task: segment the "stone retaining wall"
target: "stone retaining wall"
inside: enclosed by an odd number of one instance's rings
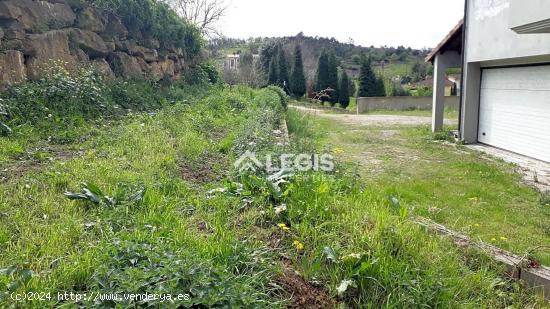
[[[89,64],[107,77],[120,76],[140,76],[147,74],[157,79],[167,77],[178,79],[185,68],[184,53],[181,48],[161,49],[158,41],[154,39],[146,39],[139,43],[129,38],[127,28],[120,18],[111,13],[88,7],[76,12],[63,0],[0,0],[0,83],[23,81],[28,78],[35,79],[40,77],[42,66],[53,60],[62,60],[69,70],[85,64]]]

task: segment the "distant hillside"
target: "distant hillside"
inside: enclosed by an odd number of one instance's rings
[[[289,59],[297,43],[301,46],[304,60],[304,67],[307,77],[310,82],[314,80],[318,57],[323,49],[332,50],[336,53],[341,66],[354,78],[358,77],[360,64],[360,54],[364,53],[371,58],[375,71],[389,79],[400,80],[406,76],[413,80],[420,77],[414,77],[413,68],[416,64],[421,66],[423,71],[428,73],[432,70],[429,65],[424,65],[424,59],[429,51],[409,48],[403,46],[393,47],[365,47],[354,45],[353,42],[345,43],[340,42],[333,38],[309,37],[301,33],[295,36],[278,38],[251,38],[247,40],[224,38],[216,40],[210,42],[209,47],[214,57],[222,59],[228,54],[247,52],[258,53],[267,45],[281,43]]]

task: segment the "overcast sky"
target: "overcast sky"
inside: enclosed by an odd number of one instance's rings
[[[380,46],[385,45],[392,46],[403,45],[415,48],[430,47],[436,46],[458,22],[462,18],[464,9],[464,0],[310,0],[229,0],[231,4],[226,16],[220,24],[224,35],[228,37],[236,38],[284,36],[291,36],[303,31],[305,35],[312,36],[334,37],[340,41],[346,42],[352,37],[357,45],[370,46]]]

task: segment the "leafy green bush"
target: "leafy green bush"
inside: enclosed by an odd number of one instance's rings
[[[212,84],[216,84],[220,82],[221,80],[221,73],[219,69],[216,64],[210,61],[206,61],[208,62],[204,62],[199,65],[202,70],[207,74],[208,78],[208,82]]]
[[[425,87],[420,87],[414,92],[412,92],[413,96],[424,97],[428,97],[433,96],[433,91],[432,87],[423,86]]]
[[[4,99],[0,98],[0,136],[3,136],[7,135],[11,133],[11,128],[1,121],[3,117],[7,116],[8,114],[7,110],[7,106],[3,104],[3,100]]]
[[[446,131],[439,131],[441,132],[436,132],[432,134],[434,140],[441,141],[450,141],[452,140],[452,136],[450,132]]]
[[[38,131],[45,136],[51,135],[50,129],[61,131],[72,129],[76,133],[86,120],[117,117],[132,111],[144,111],[159,108],[163,103],[162,94],[163,90],[156,83],[145,80],[115,80],[107,82],[91,68],[85,67],[73,72],[68,71],[60,61],[53,61],[43,68],[44,72],[43,77],[36,81],[29,81],[8,87],[6,91],[0,94],[2,107],[0,111],[0,121],[5,121],[0,126],[0,131],[5,135],[11,131],[9,127],[17,127],[23,125],[28,125],[45,129]]]
[[[166,89],[166,93],[165,98],[168,102],[172,103],[179,102],[188,103],[188,101],[192,99],[195,100],[201,99],[209,93],[208,90],[211,86],[210,84],[205,84],[193,85],[187,84],[183,79],[178,81],[174,81],[170,87]]]
[[[100,75],[88,68],[82,68],[74,73],[68,72],[61,61],[53,61],[43,68],[44,74],[40,80],[18,84],[8,88],[3,95],[8,110],[8,114],[11,122],[17,125],[26,122],[39,123],[49,119],[57,122],[61,121],[60,117],[71,115],[81,115],[85,117],[91,117],[103,113],[111,107],[105,95],[105,87]]]
[[[52,61],[43,68],[44,74],[40,80],[26,82],[9,86],[5,92],[0,93],[0,136],[8,135],[15,126],[27,125],[44,129],[38,131],[44,136],[48,136],[52,133],[50,129],[56,130],[61,134],[68,129],[75,131],[62,139],[71,138],[86,121],[102,118],[116,118],[135,111],[150,111],[160,108],[168,103],[183,101],[193,96],[198,97],[205,94],[210,84],[208,75],[216,76],[214,72],[206,72],[201,69],[203,78],[198,79],[188,85],[184,82],[178,82],[167,85],[162,85],[151,79],[118,79],[106,81],[91,67],[83,67],[75,71],[68,71],[62,61]]]
[[[208,72],[207,72],[200,66],[196,66],[190,68],[186,70],[183,77],[185,82],[191,85],[195,85],[204,84],[209,82],[209,77]]]
[[[242,132],[238,136],[237,140],[235,144],[235,149],[237,153],[242,153],[246,150],[253,150],[257,151],[268,148],[266,147],[274,143],[272,130],[278,130],[281,116],[277,109],[257,107],[256,110],[256,114],[254,114],[248,118]],[[259,99],[260,103],[263,99]]]
[[[281,105],[286,110],[288,106],[289,97],[283,89],[279,87],[275,86],[268,86],[267,89],[268,89],[275,92],[279,96]]]
[[[132,38],[142,43],[147,43],[148,39],[153,38],[158,40],[163,48],[182,48],[189,58],[198,54],[204,45],[204,40],[198,28],[179,17],[178,15],[165,4],[155,0],[93,0],[92,4],[97,7],[111,11],[120,16],[127,27]]]
[[[112,100],[112,102],[121,108],[132,111],[145,111],[158,108],[162,106],[163,99],[162,92],[158,84],[150,80],[139,80],[141,79],[123,80],[119,79],[108,83],[107,90],[108,94]]]
[[[386,90],[387,96],[410,96],[411,94],[409,90],[404,88],[399,82],[395,82],[391,80],[386,80]]]
[[[210,61],[207,61],[195,66],[191,67],[185,71],[183,78],[186,83],[191,85],[210,84],[218,84],[221,80],[221,73],[216,64]]]

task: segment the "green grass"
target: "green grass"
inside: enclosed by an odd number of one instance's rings
[[[465,251],[420,229],[412,220],[419,214],[424,214],[419,208],[404,192],[416,190],[401,184],[415,185],[415,178],[411,171],[401,176],[399,170],[393,170],[381,177],[352,160],[360,156],[365,160],[371,160],[371,153],[381,147],[389,148],[392,144],[375,134],[369,134],[367,129],[343,127],[321,117],[310,117],[295,110],[289,110],[290,131],[298,141],[308,141],[310,146],[332,151],[339,161],[338,170],[335,174],[293,184],[287,203],[289,210],[288,216],[293,236],[306,245],[306,250],[295,262],[309,278],[323,279],[328,282],[333,294],[343,280],[352,280],[356,286],[342,296],[350,305],[360,307],[500,307],[513,303],[518,304],[525,300],[520,288],[500,280],[498,267],[482,254],[474,251]],[[501,289],[506,286],[515,292],[502,298],[491,296],[492,292],[503,296]],[[434,193],[426,190],[416,193],[433,202]],[[392,152],[382,153],[380,160],[392,160]],[[359,148],[362,141],[367,141],[368,147]],[[335,260],[326,253],[335,251]],[[514,189],[520,185],[512,185],[509,178],[507,183]],[[426,147],[417,143],[414,149]],[[427,133],[422,129],[417,134],[419,135]],[[529,194],[529,189],[524,188],[522,192]]]
[[[81,155],[47,163],[39,169],[29,168],[0,185],[0,305],[30,308],[57,307],[145,307],[144,303],[45,300],[14,303],[8,298],[11,292],[49,292],[104,293],[189,293],[191,299],[170,304],[156,302],[147,304],[154,307],[284,308],[289,304],[313,304],[318,296],[327,297],[320,307],[399,308],[407,307],[489,308],[542,306],[542,302],[520,284],[503,278],[501,269],[481,253],[474,251],[463,252],[448,240],[426,233],[411,221],[421,210],[407,193],[416,192],[406,180],[412,171],[405,169],[405,178],[397,169],[373,182],[349,157],[358,149],[345,143],[361,145],[367,139],[375,152],[385,145],[376,134],[354,132],[319,118],[313,120],[295,111],[283,112],[279,95],[270,89],[254,90],[243,87],[223,88],[219,87],[197,96],[190,95],[153,113],[135,113],[119,121],[97,126],[86,140],[71,142]],[[235,159],[247,149],[263,154],[331,152],[337,159],[336,171],[299,173],[284,181],[270,180],[265,172],[241,173],[232,166]],[[427,134],[424,129],[411,129],[404,132],[419,152],[425,147],[441,147],[422,138]],[[278,128],[280,117],[286,117],[291,137],[291,145],[279,145],[272,132]],[[281,285],[281,279],[290,276],[304,277],[305,291]],[[99,202],[69,200],[63,193],[80,191],[89,188],[88,198]],[[435,196],[425,188],[417,198],[431,200]],[[511,186],[522,196],[532,193],[528,188]],[[382,160],[392,161],[392,152],[379,152]],[[35,142],[21,140],[27,151]],[[438,161],[450,153],[435,153]],[[14,168],[11,162],[2,164],[2,168]],[[471,169],[456,162],[458,170]],[[344,291],[342,282],[350,283]]]
[[[2,139],[0,142],[0,163],[5,163],[9,161],[13,158],[17,156],[23,155],[25,152],[25,145],[27,144],[20,140],[14,140]]]
[[[432,110],[426,110],[413,109],[409,110],[373,110],[363,114],[370,115],[394,115],[407,116],[428,117],[432,116]],[[310,102],[304,101],[295,101],[291,104],[317,109],[323,109],[327,113],[334,113],[343,112],[356,113],[357,103],[357,99],[354,97],[350,97],[350,104],[346,110],[346,111],[337,109],[333,110],[329,108],[326,104],[322,106],[318,104]],[[458,120],[459,113],[457,109],[446,107],[444,114],[445,119],[454,120]]]
[[[248,128],[253,127],[247,119],[262,110],[263,131],[274,129],[267,116],[268,104],[280,102],[278,95],[268,89],[260,93],[242,89],[233,91],[215,91],[200,101],[191,98],[193,106],[181,102],[155,115],[139,114],[100,132],[94,137],[80,145],[84,151],[83,156],[64,162],[55,162],[40,172],[30,169],[19,178],[12,178],[0,186],[0,266],[32,270],[36,275],[28,282],[16,273],[9,277],[0,277],[0,292],[15,290],[4,285],[22,282],[20,290],[45,292],[72,291],[139,292],[194,293],[193,302],[210,306],[229,302],[238,307],[260,306],[278,302],[268,295],[273,288],[264,286],[278,270],[265,262],[265,245],[247,237],[244,229],[235,229],[235,224],[241,216],[248,218],[247,227],[254,223],[254,218],[259,215],[257,209],[242,210],[240,200],[227,198],[207,198],[205,192],[221,180],[232,159],[230,148],[236,147],[240,136],[247,136]],[[79,191],[83,182],[93,184],[120,202],[116,207],[71,201],[62,195],[66,191]],[[138,203],[129,197],[140,188],[145,188],[143,200]],[[57,302],[26,302],[24,306],[39,307]],[[183,280],[180,284],[158,285],[159,280]],[[256,140],[253,136],[246,138],[247,143]],[[181,265],[173,265],[179,258]],[[104,280],[111,283],[104,287]],[[175,268],[182,272],[170,272]]]
[[[370,111],[365,114],[382,115],[396,115],[411,116],[428,117],[432,117],[432,110],[420,110],[414,109],[416,110],[405,110],[401,111],[397,110],[376,110]],[[458,110],[451,108],[446,108],[444,115],[445,119],[458,120]]]
[[[357,108],[357,98],[355,97],[350,97],[350,101],[349,105],[347,109],[348,110],[352,112],[356,112]]]
[[[410,74],[412,68],[415,62],[413,61],[405,63],[401,62],[391,63],[385,65],[383,71],[381,66],[374,66],[374,70],[379,74],[383,74],[386,78],[392,78],[396,76],[404,76]]]
[[[373,192],[382,192],[399,197],[400,201],[416,215],[426,217],[478,239],[491,243],[522,256],[532,248],[550,243],[550,234],[547,227],[550,218],[550,214],[541,204],[540,194],[533,188],[523,184],[520,176],[512,165],[498,160],[488,160],[480,153],[469,150],[462,146],[435,141],[427,126],[413,127],[386,126],[374,127],[345,127],[332,120],[319,118],[315,131],[322,132],[324,142],[345,149],[345,161],[356,163],[360,173],[368,182],[367,190]],[[540,248],[534,253],[534,257],[545,264],[550,264],[550,251],[546,248]]]

